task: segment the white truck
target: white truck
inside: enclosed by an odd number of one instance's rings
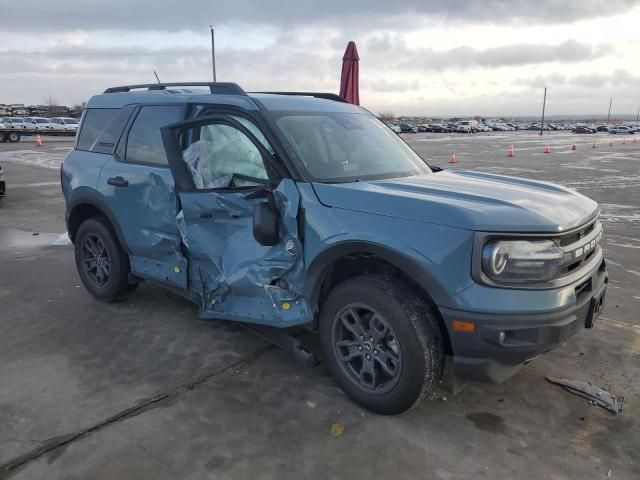
[[[465,133],[475,133],[477,130],[478,125],[478,121],[476,120],[468,120],[464,121],[459,121],[456,129],[456,132]]]

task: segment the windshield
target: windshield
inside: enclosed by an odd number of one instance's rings
[[[35,119],[35,122],[38,123],[48,123],[50,122],[46,119],[42,118],[43,119]]]
[[[346,182],[408,176],[430,173],[430,169],[422,159],[409,147],[387,126],[371,115],[354,113],[314,112],[306,113],[286,114],[277,118],[275,123],[296,151],[308,171],[316,181],[337,182]]]
[[[78,124],[78,120],[76,119],[68,118],[64,118],[63,120],[65,124]]]

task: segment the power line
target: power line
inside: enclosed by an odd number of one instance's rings
[[[146,52],[84,52],[86,53],[78,52],[61,52],[39,51],[0,51],[0,55],[36,55],[59,56],[145,56],[168,55],[183,55],[209,53],[209,50],[189,50],[187,51],[168,51]]]
[[[55,11],[39,9],[31,9],[16,7],[3,7],[3,11],[18,11],[30,13],[41,13],[50,15],[65,16],[81,18],[100,19],[123,21],[129,21],[131,18],[117,17],[112,17],[99,15],[81,14],[69,12],[59,11]]]
[[[39,9],[30,9],[18,7],[11,7],[7,8],[3,7],[3,11],[18,11],[30,13],[40,13],[50,15],[64,16],[80,18],[96,19],[120,21],[130,21],[130,18],[118,17],[112,17],[100,15],[83,14],[61,11],[55,11]],[[223,30],[230,34],[246,40],[268,46],[272,46],[274,44],[251,37],[233,28],[225,26],[217,26],[214,28]],[[277,49],[287,50],[292,52],[296,52],[298,51],[283,45],[277,45]]]

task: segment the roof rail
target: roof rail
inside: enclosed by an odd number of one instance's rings
[[[234,95],[246,95],[246,93],[240,86],[235,83],[227,82],[179,82],[175,83],[165,83],[143,84],[120,86],[107,88],[103,93],[115,93],[128,92],[134,89],[147,89],[148,91],[165,90],[169,87],[189,87],[193,86],[202,87],[209,87],[211,94]]]
[[[266,91],[260,92],[251,92],[249,93],[268,94],[282,95],[295,96],[310,96],[318,98],[336,101],[344,103],[349,103],[346,99],[336,94],[331,93],[313,92],[288,92]]]

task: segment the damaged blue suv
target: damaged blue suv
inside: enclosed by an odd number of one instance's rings
[[[597,203],[573,191],[554,184],[476,172],[443,171],[426,163],[394,133],[369,112],[332,94],[279,92],[249,94],[231,82],[139,85],[110,88],[87,102],[75,146],[62,163],[62,186],[66,202],[66,219],[80,277],[88,291],[99,300],[112,301],[129,295],[142,280],[156,282],[198,304],[201,317],[239,321],[307,359],[311,358],[289,329],[302,326],[318,333],[324,361],[340,387],[357,403],[377,413],[394,414],[409,409],[430,393],[440,379],[447,360],[457,378],[479,381],[505,381],[524,363],[561,344],[578,331],[592,326],[603,306],[608,279],[600,242],[602,234]]]

